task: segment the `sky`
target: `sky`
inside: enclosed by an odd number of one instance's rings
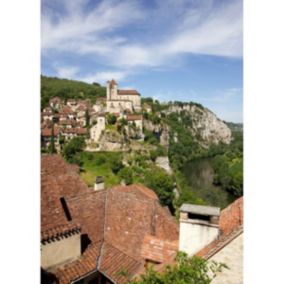
[[[234,122],[243,122],[243,13],[242,0],[107,0],[42,0],[41,11],[41,71],[43,75],[79,80],[90,83],[97,82],[103,85],[109,80],[113,78],[118,82],[119,88],[133,88],[139,91],[143,97],[152,97],[161,101],[192,101],[200,103],[214,112],[223,120]]]

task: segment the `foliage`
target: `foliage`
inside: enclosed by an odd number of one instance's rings
[[[157,157],[161,156],[165,156],[167,155],[167,151],[166,148],[160,145],[157,145],[157,148],[153,150],[150,150],[150,157],[153,162],[155,161]]]
[[[172,177],[167,174],[164,170],[157,167],[153,167],[145,173],[145,180],[144,182],[146,186],[154,190],[158,196],[160,201],[162,205],[166,205],[172,207],[172,203],[174,198],[174,191],[173,193],[174,186],[174,182]]]
[[[223,154],[216,155],[213,160],[213,166],[215,173],[214,179],[214,183],[220,185],[223,189],[227,190],[233,194],[238,197],[243,195],[243,143],[242,132],[234,132],[234,139],[232,143],[226,150]]]
[[[122,168],[118,173],[118,176],[124,181],[126,185],[132,184],[133,182],[133,171],[131,167],[126,167]]]
[[[207,261],[204,259],[195,256],[190,258],[184,253],[180,252],[176,258],[177,263],[171,266],[167,266],[163,272],[158,272],[153,269],[153,267],[149,267],[144,275],[141,276],[138,280],[134,280],[129,282],[131,284],[189,284],[207,284],[211,283],[217,272],[221,272],[224,268],[228,268],[225,264],[212,261]]]
[[[51,134],[51,138],[50,143],[48,147],[48,153],[51,153],[52,154],[57,152],[55,146],[54,130],[54,126],[52,123]]]
[[[180,117],[178,113],[172,113],[166,117],[166,121],[170,126],[171,129],[170,134],[169,157],[172,167],[177,170],[181,170],[185,164],[191,160],[202,156],[205,150],[194,140],[192,135],[188,128],[191,124],[191,120],[185,115]]]
[[[95,103],[97,97],[104,97],[106,92],[106,88],[99,85],[93,84],[89,84],[82,82],[73,80],[61,79],[54,77],[41,76],[41,107],[42,109],[47,106],[50,99],[57,96],[66,102],[69,99],[83,99],[81,100],[90,99],[91,103]]]
[[[117,174],[123,167],[122,161],[117,159],[116,159],[114,160],[113,160],[111,164],[111,168],[114,174]]]
[[[117,120],[116,116],[112,114],[108,114],[107,116],[107,120],[108,124],[114,125],[115,124]]]
[[[113,170],[115,167],[115,163],[122,164],[122,154],[117,152],[81,152],[80,157],[82,163],[82,167],[83,171],[81,173],[82,178],[89,186],[93,186],[96,176],[103,176],[106,187],[112,186],[120,183],[120,178],[115,174]]]
[[[82,137],[73,137],[68,143],[64,145],[62,153],[64,158],[70,163],[77,163],[80,167],[82,163],[81,162],[79,154],[83,151],[86,145],[85,143],[85,139]]]
[[[86,125],[87,129],[90,125],[90,116],[88,108],[85,113]]]
[[[144,129],[144,141],[154,145],[158,145],[159,143],[159,139],[158,135],[155,135],[154,132],[150,131],[146,129]]]

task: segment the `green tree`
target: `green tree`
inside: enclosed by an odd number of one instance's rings
[[[107,116],[107,120],[108,124],[114,125],[115,124],[117,120],[116,116],[112,114],[108,114]]]
[[[76,137],[72,139],[71,139],[68,143],[64,145],[62,153],[64,158],[70,163],[75,163],[81,166],[80,154],[84,149],[86,145],[83,137]]]
[[[89,110],[87,109],[85,113],[86,125],[87,129],[90,125],[90,119]]]
[[[50,143],[48,148],[48,152],[52,154],[57,152],[55,147],[55,143],[54,130],[54,125],[52,122],[51,134],[51,138]]]
[[[118,173],[118,175],[123,181],[124,179],[125,184],[128,185],[133,183],[133,171],[131,167],[126,167],[122,168]]]
[[[144,274],[137,279],[129,282],[131,284],[207,284],[211,283],[216,276],[216,272],[221,272],[225,268],[229,268],[223,263],[219,263],[212,261],[207,261],[204,259],[195,256],[190,258],[184,253],[179,252],[176,258],[176,264],[169,266],[167,266],[163,272],[158,272],[153,269],[153,267],[149,267]]]
[[[166,205],[171,207],[174,196],[173,189],[174,189],[174,185],[173,178],[170,176],[163,170],[157,167],[153,167],[146,173],[145,178],[145,184],[156,192],[162,205]]]

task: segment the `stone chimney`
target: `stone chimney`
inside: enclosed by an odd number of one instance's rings
[[[104,190],[104,180],[102,176],[97,176],[95,181],[94,188],[95,191],[102,190]]]
[[[219,235],[219,224],[220,208],[216,207],[196,205],[190,204],[183,204],[180,210],[180,229],[179,246],[179,250],[186,252],[190,257],[202,249],[207,245],[216,239]]]

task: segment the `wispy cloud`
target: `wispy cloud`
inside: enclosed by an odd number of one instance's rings
[[[87,74],[87,75],[82,77],[78,77],[78,80],[83,81],[89,83],[97,82],[103,84],[105,84],[107,80],[114,78],[119,81],[123,81],[127,74],[126,72],[119,72],[121,71],[114,72],[108,71],[110,72],[99,72],[92,74]]]
[[[63,78],[68,78],[72,79],[75,78],[79,70],[79,68],[78,67],[68,66],[54,66],[55,71],[56,70],[58,77]]]
[[[42,20],[42,44],[43,56],[51,51],[62,52],[67,52],[79,55],[98,55],[100,62],[109,68],[118,68],[124,71],[145,66],[154,67],[173,64],[177,58],[187,53],[213,55],[229,57],[242,57],[242,1],[236,0],[223,2],[208,0],[193,1],[174,0],[155,1],[154,7],[142,7],[143,1],[129,0],[120,1],[106,0],[92,6],[88,6],[91,2],[86,0],[58,1],[53,0],[49,2],[44,1]],[[134,33],[127,32],[128,27],[133,27]],[[55,10],[58,5],[61,7],[60,11]],[[143,28],[147,31],[153,30],[147,33],[143,32]]]

